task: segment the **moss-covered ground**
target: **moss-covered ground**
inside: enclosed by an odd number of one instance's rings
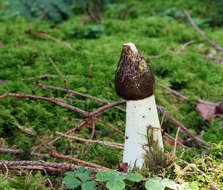
[[[194,0],[187,3],[183,0],[174,2],[166,1],[153,1],[141,3],[135,3],[135,10],[123,20],[114,18],[118,11],[114,9],[108,9],[102,22],[98,23],[93,22],[83,15],[76,15],[52,28],[53,23],[36,19],[31,20],[19,17],[4,19],[0,21],[0,42],[5,45],[0,47],[0,95],[7,93],[21,93],[47,97],[53,97],[89,112],[94,110],[100,106],[96,101],[52,90],[44,90],[33,84],[41,75],[52,74],[56,76],[38,82],[45,83],[64,88],[64,83],[50,63],[49,58],[53,59],[56,65],[66,78],[69,89],[85,93],[112,102],[121,100],[116,94],[114,88],[114,75],[120,55],[123,43],[133,42],[142,53],[154,71],[156,81],[178,91],[192,100],[201,99],[216,102],[221,101],[223,96],[223,65],[214,62],[204,57],[213,49],[193,28],[184,17],[178,19],[160,14],[173,7],[182,12],[185,7],[196,19],[208,17],[208,11],[213,14],[213,6],[205,1]],[[62,138],[52,146],[46,146],[47,142],[56,137],[55,131],[65,132],[78,124],[73,118],[84,119],[80,115],[60,107],[54,106],[46,102],[25,99],[5,98],[0,100],[0,147],[22,149],[29,152],[42,143],[39,153],[48,153],[49,150],[56,149],[59,153],[67,155],[79,155],[80,159],[103,165],[110,168],[117,168],[117,163],[122,161],[122,152],[118,149],[91,144],[86,148],[84,143],[69,140]],[[212,145],[213,149],[204,148],[200,150],[194,148],[192,152],[183,151],[179,148],[177,156],[191,163],[197,164],[210,175],[207,179],[198,174],[191,176],[181,176],[186,181],[197,181],[201,189],[207,189],[213,182],[218,188],[223,187],[222,167],[223,143],[223,122],[222,117],[214,119],[209,123],[203,120],[197,113],[194,104],[185,103],[156,84],[155,93],[157,104],[165,107],[167,112],[185,125],[194,135],[201,135],[201,138]],[[7,176],[13,180],[6,181],[5,174],[0,180],[0,185],[4,184],[5,189],[47,189],[48,184],[46,178],[34,173],[20,172],[19,177]],[[123,134],[117,133],[97,121],[95,139],[124,143]],[[117,127],[124,132],[125,114],[115,109],[112,109],[102,115],[101,118]],[[223,46],[223,28],[202,24],[201,28],[209,38]],[[71,45],[73,51],[56,42],[38,35],[26,34],[28,30],[44,32]],[[6,154],[0,154],[0,160],[34,160],[35,158],[28,156],[14,156]],[[210,171],[206,164],[207,160],[201,157],[201,151],[207,152],[211,163],[218,171]],[[170,135],[175,136],[176,131],[166,119],[162,125]],[[91,129],[86,127],[77,133],[86,138],[90,138]],[[191,40],[197,40],[182,51],[182,45]],[[20,127],[32,130],[32,136]],[[56,187],[62,189],[60,177]],[[150,56],[160,56],[155,59],[150,59]],[[186,135],[180,134],[181,138],[186,139]],[[194,147],[193,143],[187,145]],[[52,162],[55,159],[47,159]],[[27,181],[32,182],[29,186]],[[39,185],[41,181],[44,185]]]

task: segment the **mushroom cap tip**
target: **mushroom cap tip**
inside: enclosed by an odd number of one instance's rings
[[[153,94],[154,78],[151,68],[146,64],[146,60],[145,59],[137,49],[134,44],[130,42],[123,45],[122,53],[120,59],[116,72],[115,81],[115,86],[117,94],[121,97],[127,100],[138,100],[143,99],[152,95]]]
[[[128,43],[123,44],[123,46],[129,46],[131,50],[135,53],[138,53],[138,51],[134,43],[130,42]]]

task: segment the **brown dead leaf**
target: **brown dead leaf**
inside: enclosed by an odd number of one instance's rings
[[[118,171],[121,172],[127,172],[128,167],[128,163],[125,162],[121,164],[118,162]]]
[[[209,122],[216,117],[222,115],[223,113],[223,102],[218,103],[214,103],[208,102],[207,103],[203,102],[201,103],[197,103],[196,106],[196,110],[199,115],[205,120]]]
[[[202,103],[198,103],[196,106],[196,110],[199,115],[205,120],[209,122],[214,118],[216,117],[216,106],[214,105],[206,104]]]
[[[4,84],[7,83],[7,80],[0,79],[0,83]]]
[[[31,29],[29,29],[24,32],[28,35],[31,35],[33,33]]]
[[[0,47],[3,47],[4,45],[4,44],[0,42]]]
[[[171,138],[164,134],[163,135],[163,141],[166,146],[174,147],[175,145],[175,139],[171,139]],[[178,142],[183,143],[183,139],[182,139],[178,137]]]

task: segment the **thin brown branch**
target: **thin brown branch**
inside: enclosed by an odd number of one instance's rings
[[[157,109],[163,114],[165,114],[166,118],[177,126],[180,127],[181,132],[182,132],[193,139],[196,144],[198,148],[201,148],[201,144],[205,145],[206,146],[211,147],[208,143],[203,140],[202,140],[194,135],[181,123],[165,112],[164,109],[159,106],[157,106]]]
[[[47,180],[52,190],[56,190],[55,189],[53,186],[53,184],[51,180],[49,179],[51,178],[47,178]],[[48,175],[47,171],[44,169],[45,176],[46,175]]]
[[[107,105],[101,107],[97,109],[89,114],[89,117],[94,117],[98,116],[108,110],[119,105],[126,103],[126,100],[122,100],[120,101],[114,102]]]
[[[187,165],[188,166],[189,164],[191,168],[195,169],[201,174],[206,177],[208,176],[194,164],[191,164],[184,160],[180,159],[179,160],[179,161]]]
[[[19,149],[12,149],[4,148],[0,148],[0,153],[6,153],[10,154],[17,155],[23,154],[23,150]]]
[[[157,59],[163,57],[160,55],[152,55],[154,56],[149,56],[149,59]]]
[[[223,48],[219,46],[214,42],[208,39],[207,37],[200,29],[195,23],[188,12],[185,10],[184,9],[184,13],[191,24],[194,28],[207,42],[218,51],[223,51]]]
[[[58,78],[58,75],[54,74],[42,74],[44,75],[40,75],[37,79],[36,77],[23,78],[20,80],[38,80],[36,81],[41,80],[45,80],[51,78]],[[62,75],[66,77],[64,78],[72,78],[76,76],[74,75]]]
[[[95,120],[105,125],[106,126],[107,126],[116,132],[123,134],[123,132],[122,131],[118,129],[110,123],[107,122],[101,119],[96,117]]]
[[[86,120],[83,121],[73,128],[69,130],[65,133],[63,133],[67,135],[79,129],[80,128],[81,128],[85,125],[86,125],[88,121]],[[55,142],[61,138],[62,137],[58,137],[54,139],[47,143],[49,146],[54,144]]]
[[[1,161],[0,163],[0,167],[3,171],[4,170],[6,165],[8,169],[17,169],[22,170],[20,169],[33,170],[44,170],[48,172],[58,172],[62,173],[68,171],[74,171],[78,169],[80,167],[78,166],[73,164],[65,163],[48,162],[42,161]],[[93,168],[93,170],[95,173],[99,171],[101,169]],[[91,169],[89,167],[85,167],[85,170]]]
[[[89,113],[78,108],[67,104],[63,103],[60,102],[55,100],[55,99],[39,96],[30,95],[19,93],[20,94],[9,93],[7,94],[2,95],[1,94],[0,99],[3,98],[9,97],[22,98],[27,98],[37,100],[45,101],[51,103],[51,104],[59,106],[65,108],[69,110],[71,110],[82,115],[86,117],[88,117]]]
[[[67,90],[68,88],[69,90],[67,82],[66,81],[66,80],[63,75],[59,70],[51,57],[49,57],[49,60],[52,65],[56,71],[63,81]]]
[[[47,10],[46,7],[42,7],[39,9],[43,12],[42,13],[39,17],[39,20],[44,20],[47,14]]]
[[[97,22],[98,20],[92,12],[91,13],[89,6],[90,8],[90,0],[87,0],[86,3],[85,9],[89,16],[93,21]]]
[[[211,190],[221,190],[214,185],[214,184],[211,184],[210,187]]]
[[[175,158],[176,156],[176,149],[178,140],[179,130],[180,132],[180,127],[178,127],[176,134],[174,145],[174,147],[173,154]]]
[[[91,135],[90,139],[93,139],[95,135],[95,122],[96,121],[92,120],[92,124],[91,127],[92,125]]]
[[[217,63],[223,65],[223,58],[221,57],[217,57],[213,58],[212,56],[212,58],[207,56],[204,56],[204,57]]]
[[[0,148],[0,153],[6,153],[15,155],[19,155],[26,154],[22,149],[14,149],[4,148]],[[35,153],[29,152],[31,153],[26,153],[31,156],[35,156],[39,158],[50,158],[49,154],[45,154]]]
[[[158,84],[159,86],[167,90],[177,97],[181,98],[182,100],[186,102],[190,102],[189,98],[188,98],[180,93],[166,86],[159,83]]]
[[[103,166],[88,162],[69,156],[63,155],[58,154],[56,150],[51,150],[53,151],[49,151],[51,152],[49,153],[51,157],[56,158],[62,159],[69,160],[76,162],[77,162],[82,165],[85,165],[86,166],[95,168],[103,170],[110,170],[110,169]]]
[[[109,102],[98,98],[90,95],[74,91],[65,89],[66,88],[63,88],[52,86],[45,84],[34,83],[34,84],[43,88],[44,89],[49,89],[56,90],[69,93],[75,95],[76,95],[87,98],[98,101],[98,102],[106,105],[110,104]],[[123,112],[125,112],[125,110],[119,107],[115,106],[114,108],[115,108]]]
[[[183,148],[189,151],[191,151],[191,148],[187,146],[186,146],[179,141],[177,141],[177,144]],[[164,136],[165,136],[170,139],[170,140],[175,142],[175,138],[169,135],[168,133],[164,132]]]
[[[196,42],[196,40],[192,40],[190,41],[189,41],[182,45],[181,50],[182,51],[184,51],[186,47]]]
[[[79,124],[73,128],[69,130],[65,133],[64,134],[68,135],[73,132],[77,130],[81,130],[87,123],[88,125],[89,120],[91,120],[98,116],[107,110],[118,105],[124,104],[126,101],[127,100],[123,100],[121,101],[115,102],[104,106],[97,109],[93,112],[91,112],[88,116],[88,118],[83,121]],[[58,137],[54,139],[49,142],[48,145],[52,145],[53,144],[62,137]]]
[[[95,15],[100,22],[102,19],[102,14],[99,8],[98,7],[97,0],[93,0],[94,9],[96,14]]]
[[[47,38],[60,44],[69,49],[73,51],[73,48],[67,43],[55,38],[56,37],[50,36],[52,35],[47,34],[44,32],[39,31],[34,33],[37,35],[39,35],[43,37]]]
[[[164,85],[158,83],[159,86],[167,90],[177,97],[181,98],[182,100],[188,103],[189,101],[190,103],[190,99],[189,98],[174,90]],[[214,106],[218,106],[220,102],[213,102],[207,101],[200,99],[196,100],[195,102],[193,102],[195,105],[199,103],[206,104]]]
[[[125,19],[125,18],[129,11],[134,5],[132,4],[130,5],[125,9],[121,10],[117,16],[116,15],[115,19],[121,19],[119,18],[124,19]]]
[[[124,145],[119,143],[104,141],[97,140],[85,139],[80,137],[67,135],[64,134],[59,132],[56,132],[56,134],[70,139],[75,139],[75,140],[84,142],[89,143],[95,143],[103,145],[117,148],[122,149],[123,149]]]
[[[88,118],[84,121],[87,123],[83,123],[83,124],[76,128],[76,130],[81,130],[85,124],[86,125],[89,121],[90,120],[91,120],[100,115],[106,111],[112,108],[113,107],[126,103],[126,100],[124,100],[120,101],[114,102],[104,106],[100,107],[94,111],[90,113],[89,112]],[[70,135],[70,132],[69,133]]]

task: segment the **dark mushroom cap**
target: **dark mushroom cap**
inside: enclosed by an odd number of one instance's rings
[[[151,69],[147,64],[145,59],[132,43],[127,43],[129,44],[124,44],[123,47],[119,63],[116,71],[115,82],[115,88],[118,95],[123,98],[127,100],[138,100],[143,99],[152,95],[153,94],[154,84],[154,77]]]

